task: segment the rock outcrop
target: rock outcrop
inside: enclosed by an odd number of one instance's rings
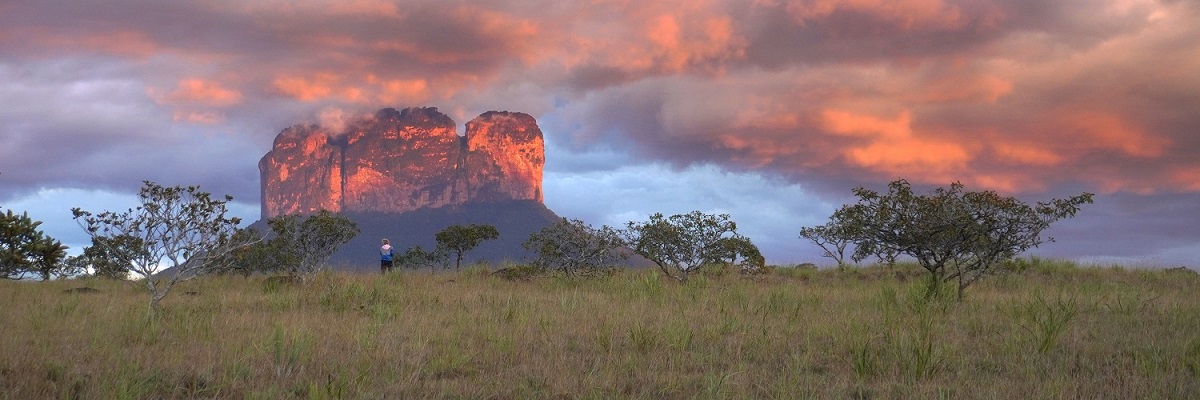
[[[432,108],[388,109],[379,110],[373,117],[352,121],[339,131],[316,125],[294,126],[283,131],[275,138],[273,148],[261,159],[259,166],[262,182],[262,219],[293,213],[311,213],[323,209],[335,212],[399,214],[417,210],[460,205],[518,201],[542,201],[541,179],[545,159],[543,136],[533,117],[522,113],[487,112],[467,123],[463,137],[457,135],[454,120]]]

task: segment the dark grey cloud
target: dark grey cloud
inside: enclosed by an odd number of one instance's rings
[[[1169,266],[1188,265],[1196,268],[1196,251],[1200,249],[1200,231],[1196,230],[1194,215],[1200,215],[1200,194],[1183,194],[1145,195],[1119,194],[1098,196],[1096,204],[1085,207],[1081,217],[1060,222],[1049,231],[1048,235],[1055,238],[1056,242],[1044,245],[1042,250],[1051,255],[1084,259],[1109,260],[1116,262],[1140,262],[1150,266]]]

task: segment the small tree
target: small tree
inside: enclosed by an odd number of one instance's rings
[[[716,252],[712,254],[715,258],[705,263],[720,263],[730,265],[736,265],[741,268],[742,273],[757,273],[762,272],[765,268],[765,260],[757,246],[753,244],[749,238],[739,235],[721,238],[716,243]]]
[[[448,258],[448,253],[442,249],[439,248],[432,251],[425,251],[421,246],[415,246],[409,248],[396,257],[396,263],[406,268],[416,269],[428,267],[432,273],[437,267],[447,268]]]
[[[628,259],[629,255],[621,250],[624,243],[617,230],[606,225],[596,229],[580,220],[563,219],[532,234],[522,246],[538,255],[534,263],[539,268],[556,269],[568,275],[609,267]]]
[[[459,270],[462,261],[466,252],[476,247],[484,240],[493,240],[499,237],[499,232],[494,226],[488,225],[454,225],[446,228],[434,235],[439,248],[454,256],[455,264],[455,271]]]
[[[30,246],[30,254],[32,258],[30,265],[29,272],[35,273],[40,276],[43,281],[47,281],[53,277],[59,277],[72,275],[74,271],[70,264],[66,263],[66,250],[69,248],[60,242],[49,237],[43,236]]]
[[[41,238],[42,234],[37,228],[41,223],[30,218],[27,213],[16,214],[9,210],[0,215],[0,273],[6,279],[20,279],[29,269],[31,262],[31,249]]]
[[[115,238],[124,237],[141,244],[142,249],[130,253],[131,271],[142,278],[141,282],[150,292],[149,308],[152,315],[157,313],[161,301],[178,282],[193,278],[210,266],[210,262],[243,245],[232,241],[241,219],[226,217],[227,210],[226,203],[233,198],[226,195],[224,200],[215,199],[195,186],[183,187],[164,187],[146,180],[139,192],[140,206],[123,212],[106,211],[96,214],[76,208],[72,209],[75,220],[92,237]],[[164,266],[174,271],[162,278],[156,276]],[[115,241],[93,241],[111,247]]]
[[[11,279],[21,279],[32,273],[47,281],[53,276],[65,276],[71,273],[70,265],[65,262],[67,246],[48,236],[38,229],[42,222],[33,220],[27,213],[15,214],[10,209],[0,214],[0,277]]]
[[[847,266],[847,250],[854,244],[856,239],[862,235],[861,226],[855,223],[861,216],[853,214],[862,210],[849,207],[844,207],[835,211],[826,224],[813,227],[802,227],[799,233],[801,238],[807,239],[822,249],[822,256],[833,259],[837,264],[838,268],[844,270]],[[872,254],[881,262],[892,268],[898,255],[893,249],[878,249],[877,254]],[[852,250],[848,260],[857,263],[863,260],[865,255]]]
[[[1057,220],[1073,217],[1084,203],[1092,204],[1092,194],[1086,193],[1063,200],[1056,199],[1046,203],[1029,206],[1012,197],[1004,197],[990,191],[967,193],[961,183],[954,183],[948,188],[938,188],[929,195],[914,194],[909,183],[903,179],[890,183],[888,194],[882,194],[860,187],[853,190],[860,201],[856,204],[844,206],[839,212],[844,218],[837,219],[836,228],[854,232],[855,259],[860,260],[873,255],[882,259],[900,254],[911,256],[930,273],[930,292],[934,291],[941,282],[956,282],[960,301],[966,287],[991,271],[992,267],[1052,238],[1042,240],[1041,233]]]
[[[254,228],[238,229],[234,234],[231,243],[240,244],[226,252],[222,257],[212,260],[211,266],[205,269],[205,273],[216,274],[238,274],[244,276],[248,276],[255,273],[262,273],[276,271],[278,265],[290,262],[296,257],[295,253],[281,249],[279,242],[265,241],[266,236]]]
[[[343,244],[354,238],[360,232],[356,223],[344,216],[334,214],[326,210],[321,210],[317,213],[306,217],[295,214],[278,217],[268,220],[276,236],[270,242],[271,247],[277,254],[275,268],[302,280],[321,269],[337,249]]]
[[[346,217],[321,209],[318,213],[307,216],[296,214],[285,215],[268,219],[268,225],[272,228],[273,236],[270,240],[257,242],[235,249],[227,254],[214,272],[225,273],[239,273],[245,275],[264,272],[281,272],[302,282],[325,266],[328,260],[337,249],[360,233],[356,223]],[[260,235],[254,230],[248,229],[239,232],[235,237],[244,238],[241,242],[251,242]]]
[[[730,220],[728,214],[712,215],[696,211],[686,214],[679,214],[665,217],[660,213],[653,214],[647,222],[629,222],[623,234],[634,252],[648,259],[658,265],[663,274],[686,283],[689,273],[709,262],[723,258],[720,244],[722,239],[736,236],[736,224]]]
[[[73,260],[83,268],[90,268],[93,276],[122,280],[127,280],[134,259],[138,257],[141,252],[145,251],[145,247],[138,238],[129,236],[93,236],[91,245],[85,248],[82,253]]]
[[[856,210],[849,208],[843,208],[836,211],[826,224],[813,227],[802,227],[799,233],[801,238],[807,239],[822,249],[822,256],[830,258],[836,261],[839,269],[844,269],[847,263],[846,253],[847,249],[860,234],[857,230],[859,226],[847,222],[855,219],[854,215],[846,215]]]

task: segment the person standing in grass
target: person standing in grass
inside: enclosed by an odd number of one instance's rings
[[[385,238],[386,239],[382,239],[382,245],[380,249],[381,263],[381,274],[385,274],[391,270],[393,266],[393,257],[394,255],[392,247],[389,240]]]

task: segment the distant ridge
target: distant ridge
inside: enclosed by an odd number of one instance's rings
[[[487,262],[497,266],[505,261],[527,262],[529,254],[521,247],[531,234],[558,221],[560,217],[537,201],[526,200],[478,204],[432,209],[422,209],[400,214],[380,213],[347,213],[343,214],[358,223],[361,233],[335,253],[330,262],[336,269],[369,272],[379,272],[379,257],[377,252],[383,238],[388,238],[399,253],[410,247],[419,245],[428,250],[432,250],[436,244],[434,236],[437,232],[451,225],[462,224],[486,224],[495,226],[500,234],[498,239],[484,242],[467,254],[464,263]]]

